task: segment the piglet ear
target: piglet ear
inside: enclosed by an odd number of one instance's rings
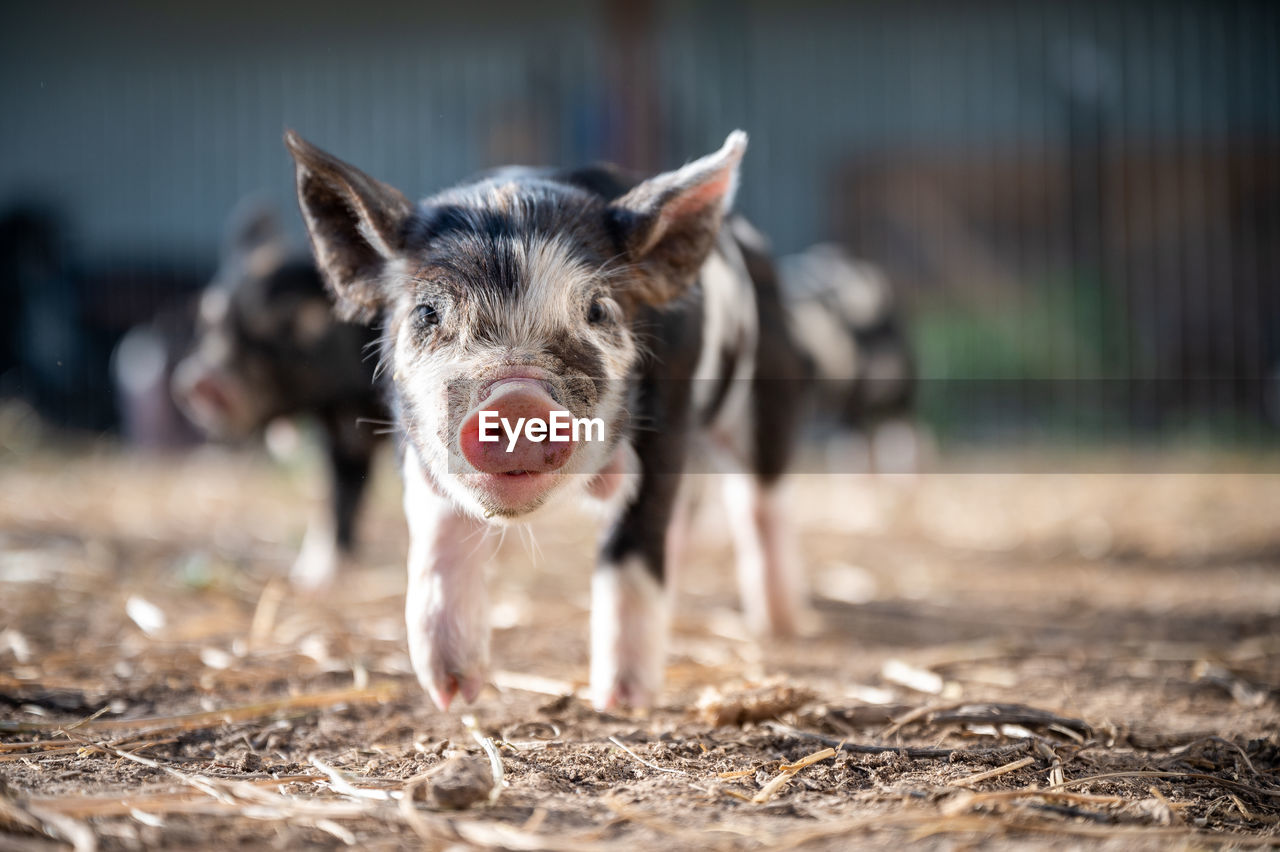
[[[233,211],[229,219],[223,243],[220,272],[231,280],[239,280],[245,276],[264,278],[283,263],[288,253],[287,239],[274,206],[260,198],[249,198],[240,202]]]
[[[317,264],[336,299],[338,312],[343,318],[368,321],[374,318],[385,303],[382,280],[387,264],[401,248],[403,229],[413,207],[399,191],[312,145],[291,130],[285,134],[285,144],[295,161],[298,198]]]
[[[252,197],[239,202],[228,220],[223,250],[224,258],[245,257],[265,248],[283,246],[286,238],[276,210],[270,203],[260,198]]]
[[[612,204],[612,212],[622,232],[631,258],[646,274],[640,298],[651,304],[662,304],[676,298],[688,289],[711,250],[724,217],[731,206],[738,180],[738,166],[746,150],[747,135],[738,129],[730,134],[720,149],[681,168],[644,181]]]

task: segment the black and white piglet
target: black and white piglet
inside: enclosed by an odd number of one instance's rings
[[[279,417],[307,415],[317,420],[325,439],[331,484],[330,505],[324,515],[311,522],[291,577],[302,586],[323,586],[331,581],[342,558],[352,550],[356,517],[380,431],[367,421],[384,422],[388,415],[373,383],[375,333],[363,325],[339,321],[312,257],[291,252],[274,213],[265,207],[254,205],[233,216],[218,272],[200,297],[194,343],[173,372],[172,393],[182,411],[208,436],[222,441],[248,438]]]
[[[778,260],[779,274],[793,337],[802,350],[811,374],[809,423],[818,437],[830,440],[829,449],[835,450],[853,434],[865,437],[869,465],[882,472],[908,473],[917,471],[922,451],[920,435],[913,416],[916,381],[915,357],[905,329],[901,305],[885,273],[874,264],[854,258],[842,247],[827,242]]]
[[[569,171],[508,168],[417,202],[290,133],[285,141],[295,160],[298,197],[317,261],[345,317],[377,321],[403,456],[404,506],[411,534],[406,607],[411,656],[418,678],[439,707],[446,708],[459,693],[471,701],[488,681],[489,631],[484,570],[493,537],[482,535],[485,525],[520,521],[584,495],[604,506],[608,519],[597,556],[591,615],[591,691],[597,707],[650,705],[661,692],[669,605],[664,585],[679,547],[682,472],[691,456],[717,455],[731,471],[724,479],[737,538],[742,595],[750,621],[761,629],[787,633],[795,627],[800,600],[777,489],[796,431],[802,361],[790,342],[770,260],[723,225],[733,197],[747,136],[735,131],[720,150],[674,171],[637,182],[606,166]],[[485,417],[518,423],[550,420],[557,411],[576,420],[604,422],[602,438],[554,441],[530,429],[493,441]]]

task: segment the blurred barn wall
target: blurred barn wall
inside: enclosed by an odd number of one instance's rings
[[[226,213],[246,194],[260,194],[292,209],[290,166],[279,139],[287,126],[412,194],[424,194],[498,162],[570,163],[606,158],[642,169],[676,164],[714,147],[736,126],[753,135],[739,204],[785,252],[833,238],[883,265],[908,289],[927,376],[938,379],[1102,376],[1180,381],[1201,375],[1240,381],[1235,407],[1260,414],[1266,377],[1280,359],[1280,9],[1273,3],[1164,1],[1095,3],[539,2],[328,4],[231,2],[25,5],[8,9],[0,40],[0,107],[7,118],[0,150],[0,211],[30,204],[55,213],[61,272],[76,308],[36,306],[70,337],[64,363],[87,399],[98,387],[99,345],[200,280],[213,267]],[[16,264],[6,261],[7,290],[22,290]]]

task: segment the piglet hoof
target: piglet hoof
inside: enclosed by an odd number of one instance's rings
[[[744,616],[749,633],[758,640],[788,641],[811,638],[822,634],[824,629],[821,614],[810,606],[805,599],[797,600],[780,595],[766,601],[758,601],[755,606],[749,606]]]
[[[444,674],[428,683],[422,684],[440,711],[447,711],[456,697],[460,694],[467,703],[474,702],[486,684],[487,679],[484,674],[474,673],[469,675],[450,672]]]
[[[621,709],[647,709],[653,706],[660,692],[661,683],[647,683],[644,678],[634,678],[620,677],[612,682],[597,685],[593,683],[591,692],[593,706],[598,711],[603,712]]]
[[[455,629],[462,625],[452,624],[448,630],[441,624],[436,624],[435,629],[429,624],[416,630],[410,629],[410,654],[414,669],[420,683],[436,705],[443,711],[447,711],[459,694],[467,703],[474,702],[488,682],[488,652],[487,643],[482,635],[468,635]]]
[[[459,695],[468,703],[474,702],[487,683],[487,666],[482,664],[464,665],[455,664],[438,657],[434,657],[421,667],[415,658],[415,671],[422,686],[440,710],[447,711]]]
[[[801,607],[795,603],[786,599],[774,598],[765,603],[764,608],[767,614],[754,618],[751,626],[757,637],[781,640],[793,639],[800,635],[799,626],[802,618]]]
[[[292,585],[301,591],[315,594],[331,589],[339,573],[343,558],[332,542],[324,542],[309,534],[304,541],[302,548],[290,569],[289,578]]]

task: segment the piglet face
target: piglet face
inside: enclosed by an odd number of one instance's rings
[[[583,221],[563,223],[565,229],[578,228],[576,241],[541,234],[517,221],[509,232],[485,233],[471,221],[445,222],[434,205],[418,226],[431,236],[393,272],[384,354],[403,416],[401,424],[435,483],[473,512],[499,518],[520,516],[540,507],[554,492],[601,468],[614,448],[623,423],[623,382],[638,357],[639,345],[621,304],[614,296],[603,234],[592,232]],[[495,184],[474,190],[472,201],[479,206],[516,188]]]
[[[224,286],[207,289],[201,296],[196,339],[192,351],[176,366],[172,381],[173,396],[183,413],[209,437],[224,440],[246,437],[257,426],[262,417],[262,394],[254,392],[250,385],[251,377],[238,361],[238,348],[230,316],[231,294]]]
[[[680,170],[632,185],[605,171],[560,174],[512,169],[411,204],[398,192],[290,134],[285,140],[296,161],[300,204],[319,265],[345,316],[383,320],[382,369],[391,379],[399,424],[434,486],[471,513],[497,519],[526,516],[573,482],[585,483],[610,464],[626,431],[627,387],[644,350],[642,315],[685,296],[709,252],[734,184],[746,137],[735,133],[719,151]]]
[[[182,412],[210,438],[232,440],[247,437],[276,416],[292,412],[317,381],[313,373],[329,372],[328,383],[341,380],[321,363],[321,356],[334,348],[335,335],[345,332],[339,328],[319,275],[311,264],[290,259],[280,230],[271,211],[256,207],[234,217],[217,274],[200,296],[195,335],[188,353],[175,368],[171,391]]]

